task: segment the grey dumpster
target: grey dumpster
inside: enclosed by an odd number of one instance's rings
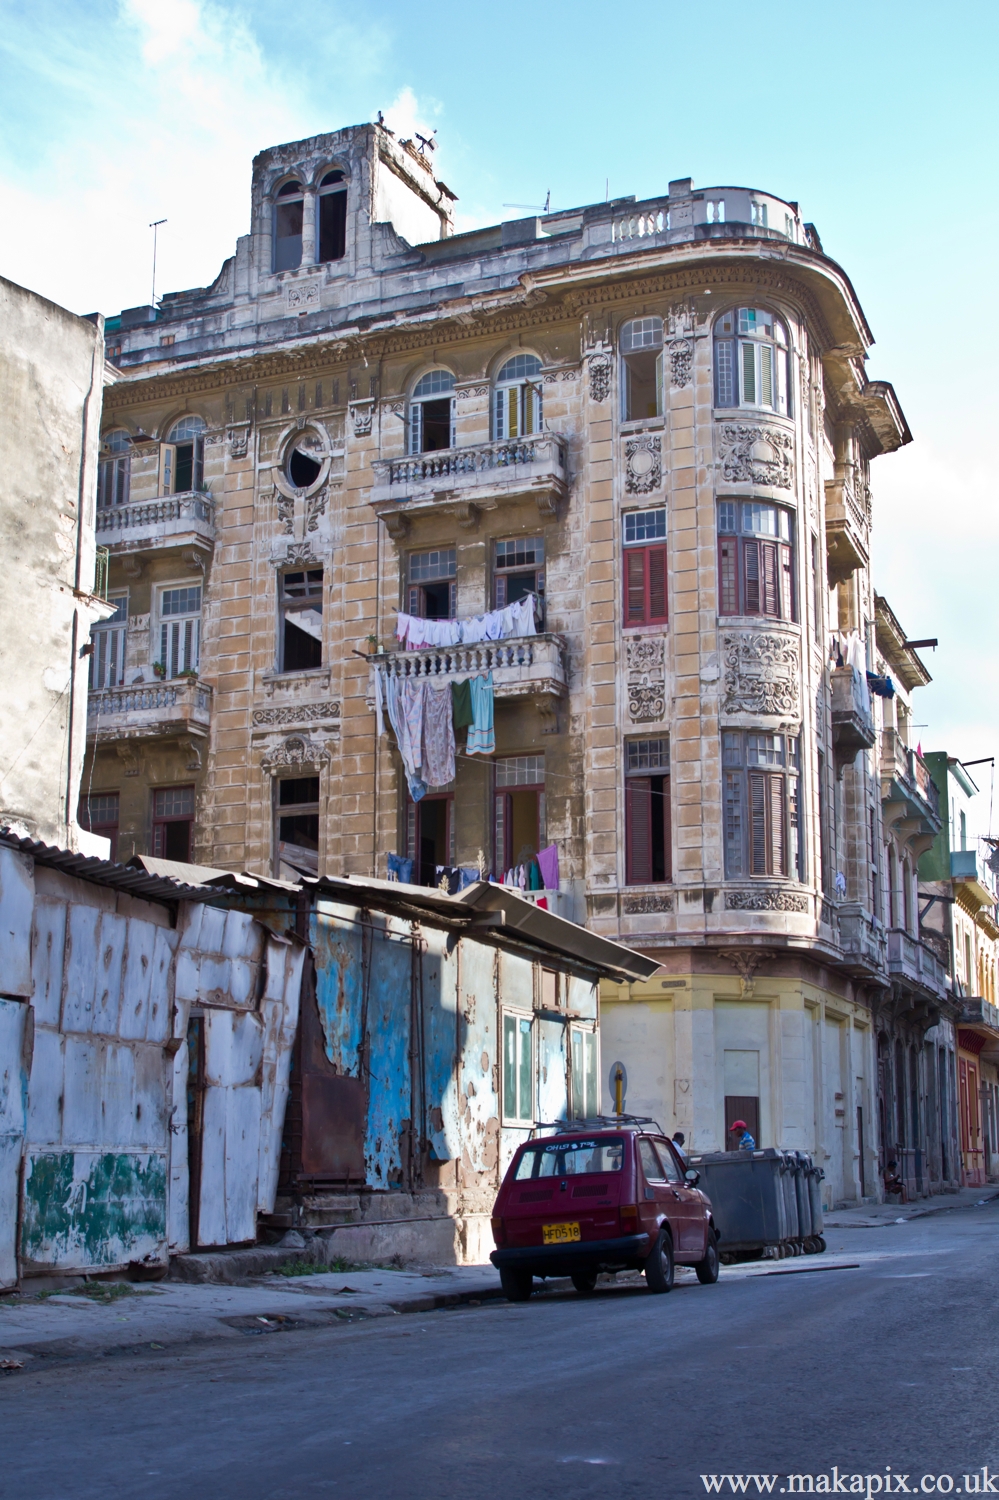
[[[700,1187],[711,1199],[714,1221],[719,1234],[719,1252],[723,1259],[744,1254],[780,1255],[789,1238],[785,1188],[785,1154],[772,1148],[753,1151],[715,1152],[690,1155],[689,1164],[701,1173]]]
[[[802,1253],[801,1235],[799,1226],[798,1203],[796,1181],[798,1166],[795,1153],[782,1152],[780,1183],[784,1199],[785,1231],[781,1253],[794,1255]]]
[[[821,1183],[824,1179],[824,1171],[811,1163],[808,1174],[808,1187],[811,1211],[811,1237],[817,1251],[825,1251],[826,1245],[823,1235],[824,1226]]]
[[[799,1233],[805,1253],[811,1253],[813,1249],[812,1240],[812,1222],[811,1201],[809,1189],[809,1173],[812,1166],[810,1157],[805,1152],[795,1152],[796,1163],[795,1182],[798,1209]]]

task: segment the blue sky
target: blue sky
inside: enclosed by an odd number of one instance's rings
[[[997,9],[994,4],[840,0],[840,4],[643,3],[614,7],[594,0],[416,5],[395,0],[366,7],[308,0],[290,6],[226,0],[0,0],[0,272],[82,312],[111,311],[149,299],[150,221],[163,217],[158,287],[163,291],[209,282],[248,223],[250,157],[264,146],[372,118],[379,107],[399,125],[438,128],[438,172],[459,196],[459,228],[517,216],[505,203],[579,204],[628,193],[658,195],[672,177],[692,175],[698,185],[745,183],[795,200],[851,275],[876,337],[868,374],[893,381],[914,434],[913,446],[874,465],[876,580],[912,637],[939,636],[941,649],[925,656],[935,682],[915,700],[922,744],[971,759],[997,752],[997,611],[992,309],[997,209]],[[983,768],[980,823],[988,822],[988,767]]]

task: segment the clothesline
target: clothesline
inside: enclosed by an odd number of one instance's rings
[[[528,594],[525,598],[502,609],[463,619],[428,619],[401,612],[397,616],[396,636],[407,649],[418,649],[425,646],[450,646],[536,634],[535,611],[535,594]]]

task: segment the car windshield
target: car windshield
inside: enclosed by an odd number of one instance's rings
[[[531,1145],[525,1148],[516,1168],[515,1180],[615,1172],[620,1171],[623,1163],[623,1137],[593,1139],[563,1138]]]

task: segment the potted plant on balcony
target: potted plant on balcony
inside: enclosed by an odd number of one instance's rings
[[[163,680],[166,675],[166,668],[164,663],[156,661],[152,663],[152,669],[155,677],[159,680]]]
[[[198,669],[189,667],[181,670],[176,676],[187,679],[197,679],[198,675]]]

